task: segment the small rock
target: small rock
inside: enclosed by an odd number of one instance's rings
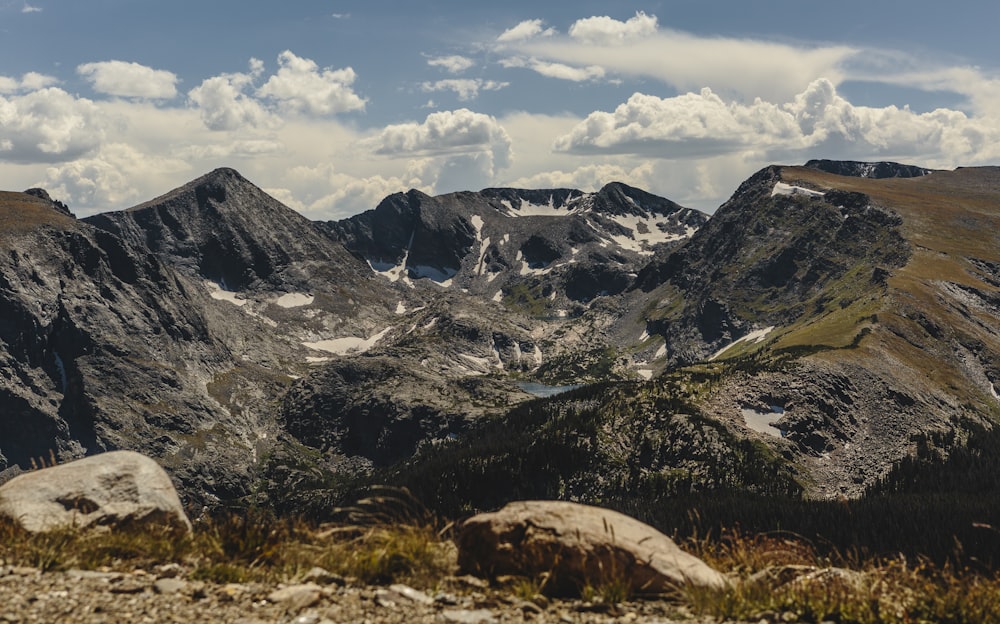
[[[109,591],[114,594],[138,594],[144,592],[146,588],[145,584],[131,580],[126,580],[111,586]]]
[[[515,602],[515,606],[521,610],[522,612],[529,613],[539,614],[545,612],[542,608],[533,602],[523,600],[519,600]]]
[[[342,586],[346,584],[346,579],[342,576],[330,572],[318,566],[309,570],[302,578],[303,582],[310,583],[314,583],[322,585],[335,585]]]
[[[402,597],[396,593],[384,589],[380,589],[375,591],[374,602],[381,607],[386,608],[394,608],[397,604],[396,600]]]
[[[393,584],[388,589],[409,600],[420,604],[431,605],[434,603],[434,599],[433,599],[425,593],[403,584]]]
[[[41,574],[41,570],[37,568],[32,567],[18,566],[11,566],[8,570],[11,575],[22,576],[33,576]]]
[[[438,604],[450,606],[454,606],[460,604],[459,598],[454,594],[442,592],[438,592],[434,597],[434,602]]]
[[[155,570],[157,574],[158,578],[174,578],[180,575],[184,572],[184,568],[180,565],[176,563],[168,563],[156,567]]]
[[[456,584],[479,589],[485,589],[489,587],[489,583],[485,580],[472,575],[464,575],[456,577],[452,577],[452,579]]]
[[[183,590],[187,587],[187,583],[182,580],[174,578],[163,578],[156,580],[153,584],[153,591],[159,594],[174,594]]]
[[[80,580],[103,580],[109,582],[117,582],[124,579],[124,575],[120,573],[95,571],[96,570],[87,570],[71,569],[66,572],[67,577]]]
[[[267,598],[270,602],[283,604],[288,611],[298,611],[316,605],[320,600],[322,593],[321,588],[315,584],[309,583],[310,584],[293,585],[276,590],[270,593]]]
[[[448,622],[453,622],[457,624],[491,624],[498,621],[491,611],[484,609],[476,610],[443,610],[440,615],[442,619]]]

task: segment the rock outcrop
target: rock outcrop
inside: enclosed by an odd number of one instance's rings
[[[807,162],[804,166],[826,172],[846,176],[878,179],[891,178],[903,178],[920,177],[935,172],[932,169],[886,161],[876,162],[866,162],[820,159],[815,159]]]
[[[697,558],[681,550],[670,538],[633,518],[614,511],[563,501],[522,501],[509,504],[497,512],[477,515],[463,522],[458,531],[459,567],[468,572],[492,576],[510,574],[534,577],[549,574],[546,588],[558,593],[578,592],[588,585],[594,587],[613,582],[626,583],[632,592],[657,594],[689,586],[720,591],[728,585],[725,577]]]
[[[132,451],[114,451],[19,475],[0,487],[0,515],[10,518],[29,531],[40,532],[69,527],[84,528],[95,526],[116,527],[146,525],[165,526],[190,531],[191,525],[182,507],[177,493],[168,475],[154,460]]]

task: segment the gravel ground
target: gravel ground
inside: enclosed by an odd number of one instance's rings
[[[611,606],[580,601],[550,600],[540,597],[528,602],[507,592],[492,590],[481,580],[470,577],[446,578],[439,590],[423,592],[404,585],[382,587],[358,586],[314,569],[307,577],[312,580],[296,584],[217,584],[187,579],[189,570],[173,563],[150,570],[127,572],[73,570],[43,573],[35,568],[0,566],[0,623],[38,622],[68,624],[113,623],[230,623],[234,624],[427,623],[485,624],[503,622],[533,622],[600,623],[611,622],[704,623],[711,620],[692,619],[674,605],[660,601],[643,601]]]

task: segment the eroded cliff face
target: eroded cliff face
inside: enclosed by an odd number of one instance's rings
[[[229,358],[226,349],[211,336],[207,298],[151,254],[137,254],[116,237],[65,215],[44,198],[7,192],[0,200],[4,254],[0,261],[0,311],[4,374],[0,389],[4,408],[0,418],[0,452],[5,468],[49,461],[52,454],[62,460],[111,449],[129,448],[167,459],[182,453],[190,455],[178,477],[185,481],[189,470],[230,474],[240,472],[239,464],[223,444],[219,449],[198,448],[194,441],[207,430],[232,431],[225,412],[205,390],[205,380]],[[227,496],[240,490],[240,485],[219,483],[218,494]]]

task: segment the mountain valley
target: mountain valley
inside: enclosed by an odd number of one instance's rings
[[[275,200],[231,169],[219,169],[135,208],[77,219],[42,190],[0,193],[0,367],[0,481],[39,462],[64,460],[115,448],[139,450],[159,460],[177,481],[186,503],[195,507],[262,502],[283,510],[323,513],[371,482],[406,485],[431,504],[458,511],[494,506],[517,497],[565,498],[591,502],[728,490],[820,499],[855,498],[879,486],[905,461],[943,462],[1000,420],[1000,244],[1000,169],[985,167],[938,171],[896,164],[813,161],[801,167],[769,166],[748,179],[711,217],[617,182],[591,193],[568,189],[491,189],[432,197],[415,190],[386,197],[376,208],[337,222],[312,222]],[[536,398],[529,383],[574,388],[549,398]]]

